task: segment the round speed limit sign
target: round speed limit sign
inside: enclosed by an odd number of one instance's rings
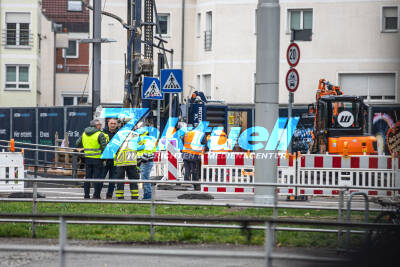
[[[299,46],[295,43],[291,43],[288,48],[287,51],[287,60],[288,64],[292,67],[294,67],[299,63],[300,57],[300,50]]]
[[[292,93],[296,91],[299,85],[299,75],[296,69],[290,69],[287,74],[286,77],[286,86],[289,92],[293,92]]]

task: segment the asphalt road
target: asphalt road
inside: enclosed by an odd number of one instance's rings
[[[188,257],[164,256],[127,256],[115,255],[93,254],[83,254],[67,254],[66,259],[67,266],[103,267],[138,266],[145,267],[149,266],[166,267],[185,267],[189,266],[194,267],[217,266],[226,267],[252,267],[265,266],[264,260],[235,258]],[[206,252],[218,250],[226,251],[251,252],[262,252],[264,248],[260,246],[209,245],[146,245],[111,243],[100,241],[69,241],[68,245],[81,247],[88,246],[92,247],[129,248],[144,248],[176,250],[182,249]],[[0,252],[0,267],[48,267],[59,266],[59,258],[58,253],[40,252]],[[303,255],[325,257],[337,257],[335,250],[298,248],[277,248],[274,252],[296,255]],[[38,239],[32,239],[0,238],[0,245],[57,245],[56,240]],[[273,260],[273,266],[286,267],[292,266],[301,267],[309,266],[311,264],[303,261],[279,260]],[[318,266],[324,266],[324,263],[318,263]]]

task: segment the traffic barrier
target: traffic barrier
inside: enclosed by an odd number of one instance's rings
[[[254,166],[254,153],[229,152],[208,152],[202,156],[202,165],[224,166]]]
[[[297,168],[298,179],[298,184],[306,186],[297,188],[297,195],[318,196],[334,196],[339,194],[338,190],[330,189],[325,189],[324,186],[351,186],[360,187],[360,189],[350,191],[350,193],[355,192],[362,192],[372,196],[392,196],[392,192],[387,190],[379,190],[381,187],[395,187],[393,159],[387,156],[358,156],[346,157],[334,155],[304,155],[297,159],[298,169]],[[321,189],[307,188],[306,185],[320,185]],[[363,190],[362,187],[374,187],[378,190]]]
[[[380,188],[390,188],[400,184],[400,173],[399,169],[400,163],[398,159],[395,160],[387,156],[358,156],[346,157],[335,155],[310,155],[301,156],[297,158],[292,155],[277,155],[278,183],[289,185],[296,184],[296,187],[281,187],[276,189],[279,195],[292,196],[335,196],[339,195],[339,190],[330,187],[335,186],[344,186],[359,187],[359,189],[350,190],[349,193],[356,192],[363,192],[370,196],[376,196],[389,197],[394,196],[394,191]],[[201,182],[210,182],[243,183],[243,186],[228,186],[224,187],[207,185],[201,187],[203,192],[222,193],[253,193],[254,191],[250,184],[254,182],[254,154],[240,153],[229,153],[230,155],[226,153],[209,153],[204,155],[201,176]],[[306,186],[320,186],[320,188],[311,188]],[[362,189],[366,187],[374,187],[374,190],[368,189]],[[246,159],[247,156],[247,161],[239,161],[238,158]],[[400,195],[400,191],[395,193]]]
[[[0,192],[17,192],[24,191],[24,173],[23,154],[16,152],[0,152],[0,177],[7,179],[18,179],[18,181],[0,181]]]
[[[284,155],[278,155],[277,163],[278,175],[278,183],[287,184],[297,184],[296,169],[296,160],[295,156],[286,154]],[[296,191],[294,187],[285,187],[281,188],[277,188],[277,192],[279,195],[292,196],[296,194]]]
[[[201,181],[206,182],[243,183],[243,186],[235,186],[201,185],[201,191],[211,193],[254,193],[254,188],[250,186],[254,181],[254,153],[222,152],[210,152],[202,155]]]

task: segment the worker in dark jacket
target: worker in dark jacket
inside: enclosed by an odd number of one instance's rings
[[[109,180],[116,179],[115,173],[116,171],[116,166],[114,166],[114,160],[112,159],[107,159],[105,165],[103,169],[102,176],[103,180],[106,176],[108,172],[109,174]],[[108,128],[103,130],[104,133],[108,135],[110,141],[118,131],[118,122],[116,118],[112,118],[108,120]],[[113,194],[115,186],[115,183],[109,182],[108,191],[107,189],[106,198],[108,199],[112,199]]]
[[[90,122],[90,126],[85,129],[82,135],[76,142],[76,147],[84,147],[86,170],[86,179],[102,179],[103,160],[101,159],[101,155],[103,151],[106,147],[108,138],[106,134],[101,131],[101,122],[96,119]],[[94,183],[94,188],[93,199],[100,199],[102,183]],[[90,198],[90,182],[84,182],[84,198],[86,199]]]

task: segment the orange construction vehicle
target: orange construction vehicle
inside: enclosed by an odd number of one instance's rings
[[[324,79],[320,79],[316,97],[316,103],[309,105],[309,113],[313,113],[315,116],[314,122],[313,139],[310,149],[310,153],[319,153],[324,154],[327,152],[330,154],[348,155],[377,154],[377,141],[375,137],[367,134],[366,131],[367,125],[366,121],[367,113],[367,107],[364,103],[362,98],[357,96],[345,96],[338,86],[333,85]]]

